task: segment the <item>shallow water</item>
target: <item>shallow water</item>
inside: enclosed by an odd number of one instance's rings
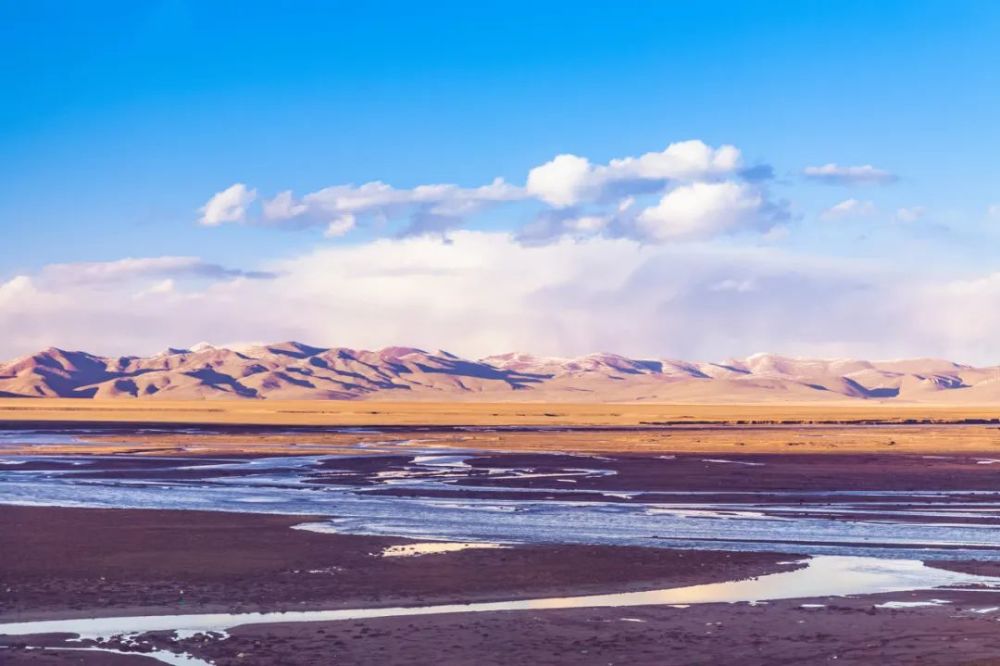
[[[141,652],[118,650],[101,647],[45,647],[46,652],[79,652],[148,657],[171,666],[212,666],[211,662],[206,661],[185,653],[175,653],[163,650],[155,650],[148,652]]]
[[[50,633],[74,633],[86,639],[155,631],[201,632],[220,632],[244,625],[275,623],[333,621],[457,613],[612,607],[627,607],[656,605],[681,607],[709,603],[763,602],[777,600],[909,591],[947,586],[987,585],[1000,587],[1000,579],[930,568],[919,561],[843,556],[821,556],[809,560],[805,568],[745,580],[639,592],[479,603],[272,613],[167,615],[154,616],[81,619],[0,624],[0,634],[19,635]]]
[[[815,554],[873,555],[909,559],[963,558],[1000,559],[1000,493],[991,491],[796,491],[726,493],[747,498],[738,502],[715,503],[702,492],[655,492],[660,501],[641,501],[642,491],[582,490],[560,481],[613,476],[614,470],[599,469],[599,457],[574,456],[573,466],[560,465],[558,473],[522,467],[470,468],[471,452],[399,449],[394,456],[410,462],[370,473],[328,468],[326,456],[280,456],[250,459],[215,457],[209,460],[147,456],[58,456],[18,457],[19,464],[0,466],[0,503],[117,508],[183,509],[304,515],[311,529],[358,534],[394,536],[462,542],[578,543],[745,550],[782,550]],[[119,467],[132,461],[148,465],[139,477]],[[378,494],[389,490],[445,495],[408,497]],[[115,474],[95,479],[93,471],[117,465]],[[543,485],[529,488],[509,486],[510,478]],[[379,457],[359,456],[352,459],[362,465]],[[50,469],[25,469],[28,463],[46,464]],[[483,485],[484,478],[501,486]]]
[[[988,558],[1000,556],[1000,530],[971,525],[893,522],[888,514],[883,522],[831,518],[775,516],[767,513],[795,506],[733,507],[709,504],[674,506],[660,504],[580,502],[568,500],[532,501],[380,497],[343,488],[300,488],[226,482],[213,485],[192,486],[176,482],[165,483],[75,482],[57,478],[0,482],[0,503],[121,508],[186,509],[335,516],[325,522],[332,532],[400,536],[458,541],[549,542],[694,547],[775,550],[784,542],[801,552],[869,554],[877,551],[898,557],[951,558],[967,554]],[[989,551],[972,550],[969,546],[986,547]]]

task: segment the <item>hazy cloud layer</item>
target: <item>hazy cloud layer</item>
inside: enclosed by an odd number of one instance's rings
[[[207,262],[197,257],[164,256],[160,257],[128,258],[105,262],[84,262],[61,264],[52,264],[44,268],[39,277],[45,283],[71,287],[73,284],[126,283],[137,279],[150,278],[172,279],[177,278],[202,278],[215,280],[239,277],[254,279],[267,279],[275,277],[274,273],[263,271],[248,271],[226,267],[218,264]]]
[[[898,208],[895,214],[895,219],[900,222],[909,223],[916,222],[925,217],[927,210],[924,206],[910,206]]]
[[[243,274],[219,274],[213,280],[175,281],[163,270],[97,269],[98,281],[52,281],[65,270],[55,267],[0,282],[0,352],[5,358],[52,344],[107,353],[148,353],[205,340],[217,343],[295,338],[318,344],[372,347],[395,344],[441,347],[469,356],[516,350],[566,355],[605,349],[635,355],[717,359],[771,349],[792,355],[889,357],[938,355],[971,362],[995,362],[995,332],[1000,324],[1000,273],[961,280],[922,280],[864,263],[793,254],[775,249],[696,242],[654,246],[623,238],[562,239],[539,247],[525,247],[507,233],[455,231],[447,243],[436,237],[385,239],[357,245],[335,245],[263,267],[274,279],[254,280]]]

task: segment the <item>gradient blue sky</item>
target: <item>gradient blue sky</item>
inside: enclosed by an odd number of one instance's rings
[[[825,2],[439,3],[227,2],[163,1],[98,3],[0,0],[0,156],[0,281],[15,295],[0,299],[0,353],[19,353],[40,342],[142,352],[215,334],[215,342],[299,335],[319,344],[408,342],[484,354],[514,343],[550,353],[579,353],[601,346],[639,355],[724,355],[770,350],[795,354],[958,355],[963,360],[1000,360],[1000,351],[985,337],[931,327],[923,318],[940,304],[923,293],[896,292],[913,274],[936,296],[987,286],[951,318],[961,319],[999,305],[998,253],[1000,185],[1000,2]],[[74,302],[100,301],[102,316],[128,319],[127,334],[107,336],[91,313],[66,314],[57,297],[83,287],[47,276],[46,265],[181,256],[235,271],[269,271],[286,277],[317,258],[414,256],[408,243],[449,245],[468,232],[511,243],[509,262],[529,273],[551,248],[525,248],[510,239],[541,213],[536,201],[520,201],[471,214],[437,238],[400,239],[405,220],[363,225],[335,239],[313,224],[262,224],[250,213],[244,223],[200,226],[198,207],[236,182],[258,190],[260,202],[287,189],[299,196],[325,187],[379,180],[401,189],[440,182],[478,188],[498,177],[519,188],[531,169],[567,152],[598,163],[663,149],[685,139],[738,147],[745,166],[768,165],[774,176],[759,187],[784,210],[781,222],[749,223],[755,230],[664,242],[621,231],[570,240],[581,254],[600,254],[598,244],[634,242],[634,267],[616,286],[644,296],[634,306],[687,326],[643,320],[648,336],[622,335],[560,309],[580,297],[572,276],[594,269],[581,257],[576,268],[508,296],[517,334],[461,337],[433,293],[414,295],[429,320],[414,330],[411,310],[394,311],[381,300],[393,284],[368,285],[372,310],[342,304],[349,275],[321,287],[322,269],[298,282],[253,279],[251,301],[308,291],[316,319],[230,322],[224,327],[205,322],[189,300],[232,286],[199,271],[137,270],[76,295]],[[698,255],[765,254],[741,274],[719,279],[721,267],[683,294],[681,276],[657,272],[680,256],[702,268]],[[802,169],[831,163],[844,167],[872,166],[894,177],[882,185],[816,183]],[[761,285],[785,265],[824,266],[821,285],[809,295]],[[892,320],[914,335],[894,339],[875,324],[856,329],[880,298],[915,302]],[[789,323],[807,302],[830,297],[837,319],[804,328]],[[713,301],[711,281],[747,285],[740,306]],[[149,282],[174,304],[137,305],[122,295],[149,292]],[[590,291],[579,309],[627,319],[631,311],[603,310]],[[593,327],[594,335],[548,336],[553,328]],[[727,328],[733,333],[707,344],[699,327]],[[158,326],[156,312],[172,320],[191,311],[189,322]],[[843,216],[823,211],[852,199]],[[44,296],[24,297],[25,279]],[[797,268],[783,279],[802,283]],[[425,268],[437,261],[430,246]]]

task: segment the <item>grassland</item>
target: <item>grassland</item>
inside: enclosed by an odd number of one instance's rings
[[[1000,419],[1000,405],[966,406],[942,405],[905,405],[849,402],[835,403],[718,405],[625,403],[621,404],[413,402],[326,401],[166,401],[39,399],[0,399],[0,421],[74,421],[89,422],[233,425],[318,426],[635,426],[662,424],[840,424],[854,422],[902,423],[915,421],[949,423]]]
[[[0,421],[167,425],[223,426],[218,432],[111,432],[87,436],[88,445],[43,446],[46,453],[182,452],[186,454],[245,453],[344,453],[363,441],[390,450],[417,445],[504,451],[556,451],[646,453],[845,453],[890,452],[931,454],[960,453],[1000,456],[1000,407],[908,406],[872,404],[797,405],[514,404],[238,401],[228,402],[160,402],[53,400],[0,400]],[[332,432],[325,428],[391,426],[396,429],[374,436],[369,432]],[[42,446],[27,443],[6,453],[37,453]],[[277,426],[276,430],[258,430],[256,426]],[[245,432],[233,426],[255,426]],[[480,430],[462,430],[463,426],[485,428]],[[282,426],[304,430],[281,431]]]

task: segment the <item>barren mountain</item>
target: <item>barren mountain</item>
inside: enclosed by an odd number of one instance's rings
[[[374,351],[315,347],[296,342],[285,342],[235,350],[202,344],[190,349],[169,349],[152,357],[107,357],[52,348],[0,365],[0,397],[152,398],[173,399],[239,398],[252,399],[373,399],[574,401],[755,402],[779,401],[868,400],[987,403],[1000,402],[1000,367],[977,368],[937,359],[883,361],[802,359],[763,354],[716,363],[657,359],[633,359],[607,352],[574,358],[541,357],[516,352],[470,361],[444,351],[429,352],[415,348],[392,347]]]

